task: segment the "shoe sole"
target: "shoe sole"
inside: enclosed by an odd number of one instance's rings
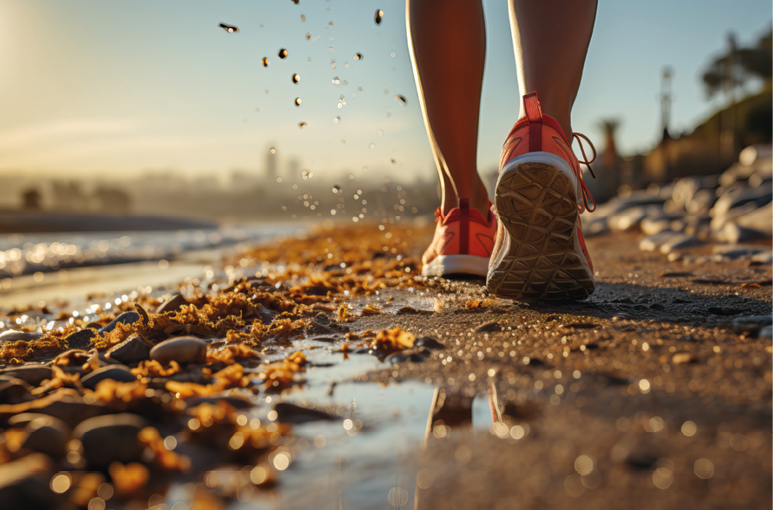
[[[582,300],[586,298],[596,289],[593,274],[581,250],[577,236],[577,195],[573,173],[567,162],[558,156],[548,152],[533,152],[515,158],[503,168],[496,185],[495,200],[497,216],[507,233],[500,248],[491,263],[487,279],[487,287],[495,296],[524,301]]]
[[[465,274],[486,277],[488,272],[489,258],[471,255],[444,255],[438,256],[429,263],[423,266],[422,270],[422,274],[429,277],[436,276],[445,276],[453,274]]]

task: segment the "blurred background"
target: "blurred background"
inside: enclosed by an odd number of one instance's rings
[[[237,243],[319,221],[388,221],[431,215],[438,203],[436,173],[423,125],[406,42],[403,0],[253,1],[121,2],[26,0],[0,2],[0,169],[0,276],[36,275],[73,266],[142,260],[165,260],[185,251]],[[687,212],[695,191],[711,189],[700,213],[706,215],[718,197],[719,180],[695,181],[694,176],[720,175],[734,164],[743,148],[755,146],[746,163],[769,161],[771,133],[771,5],[768,0],[636,1],[601,2],[573,120],[575,129],[590,136],[601,153],[592,187],[598,202],[646,189],[658,193],[679,178],[691,178],[692,194],[676,206]],[[502,140],[516,119],[519,100],[505,1],[484,0],[488,37],[479,147],[479,170],[489,184],[494,182]],[[771,184],[765,173],[750,185]],[[373,16],[379,8],[384,13],[379,24]],[[8,278],[0,283],[0,290],[11,288]]]

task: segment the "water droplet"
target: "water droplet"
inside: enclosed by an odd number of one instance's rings
[[[309,40],[311,39],[312,35],[309,33],[306,34],[306,39]]]
[[[338,85],[340,82],[339,76],[338,78],[337,76],[333,78],[332,81],[333,84]]]
[[[334,123],[338,123],[341,119],[341,118],[342,117],[338,116],[334,118]]]
[[[282,48],[281,48],[278,53],[279,58],[284,59],[288,56],[288,52],[286,49]]]
[[[306,21],[306,19],[305,15],[301,14],[301,21],[304,22]]]
[[[375,149],[376,146],[375,143],[370,143],[369,146],[370,149]]]
[[[363,59],[363,57],[362,53],[357,52],[354,57],[355,60],[359,60]]]
[[[264,67],[268,67],[269,65],[269,61],[267,57],[263,57],[262,62],[262,63]]]
[[[328,48],[330,53],[334,53],[334,48],[331,46]]]
[[[377,132],[378,136],[383,136],[384,132],[382,129],[379,129]]]
[[[377,9],[375,13],[374,20],[377,25],[379,25],[381,23],[384,13],[382,10],[378,9]]]
[[[235,26],[226,24],[227,23],[221,23],[218,25],[226,31],[226,32],[231,33],[239,32],[239,28]]]
[[[295,5],[298,5],[300,1],[301,0],[292,0]]]
[[[301,98],[300,97],[296,97],[294,101],[294,102],[296,106],[300,106],[302,102]]]
[[[275,149],[277,148],[271,147],[269,152],[272,154],[276,154],[277,150]]]
[[[303,129],[306,125],[307,127],[307,123],[302,121],[303,122],[299,122],[299,128]]]
[[[296,73],[294,73],[291,78],[293,83],[297,84],[300,80],[300,76]]]
[[[404,105],[407,105],[407,99],[402,95],[395,95],[394,98],[396,101],[400,102]]]
[[[302,176],[303,180],[308,180],[312,178],[314,174],[311,171],[307,170],[303,170],[302,172]]]
[[[335,194],[338,194],[342,192],[342,188],[338,185],[334,185],[332,188],[332,192]]]

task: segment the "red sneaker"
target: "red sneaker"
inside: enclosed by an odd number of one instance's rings
[[[437,225],[433,241],[422,257],[423,267],[422,272],[423,276],[443,276],[451,274],[466,274],[486,277],[497,228],[496,216],[490,208],[486,219],[477,209],[470,209],[468,199],[462,198],[459,208],[454,208],[445,216],[439,207],[435,212]]]
[[[487,277],[487,287],[496,296],[519,300],[578,300],[588,297],[595,289],[592,263],[584,242],[579,214],[585,209],[593,212],[595,204],[583,180],[580,163],[571,149],[571,145],[558,122],[551,117],[542,113],[536,91],[523,97],[527,115],[515,124],[504,144],[500,164],[500,172],[495,191],[496,213],[500,224]],[[586,136],[575,133],[587,167],[595,158],[595,150]],[[588,161],[580,139],[587,141],[593,150],[593,158]]]

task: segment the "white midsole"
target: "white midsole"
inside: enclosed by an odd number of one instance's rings
[[[470,255],[440,255],[427,264],[422,267],[422,274],[425,276],[442,276],[450,274],[470,274],[485,277],[487,274],[489,262],[489,258],[485,257]]]

